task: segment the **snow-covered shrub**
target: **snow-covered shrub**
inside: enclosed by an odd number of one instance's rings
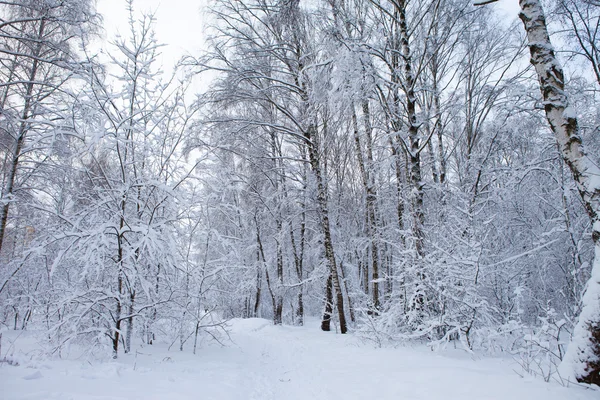
[[[563,358],[565,351],[565,346],[570,338],[569,325],[564,319],[556,320],[554,310],[549,310],[548,315],[540,318],[541,326],[522,330],[524,334],[517,348],[513,350],[514,358],[521,368],[523,372],[535,376],[540,376],[546,381],[553,379],[560,383],[564,383],[558,371],[558,367]]]

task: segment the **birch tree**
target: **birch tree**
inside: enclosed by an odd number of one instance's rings
[[[574,376],[578,381],[598,384],[600,380],[600,179],[600,170],[595,161],[587,155],[578,131],[578,122],[573,110],[569,108],[569,103],[564,84],[564,74],[559,61],[556,58],[548,33],[543,8],[538,0],[520,0],[521,11],[520,16],[526,30],[531,54],[531,62],[537,73],[544,102],[544,108],[548,122],[556,137],[563,159],[570,169],[591,222],[592,228],[592,239],[595,245],[595,253],[591,276],[582,300],[582,310],[568,351],[565,357],[565,365],[564,369],[568,376]]]
[[[575,378],[578,382],[600,383],[600,226],[600,171],[596,162],[587,155],[579,132],[577,116],[573,109],[569,108],[569,99],[565,89],[565,76],[561,65],[555,54],[548,32],[544,10],[539,0],[520,0],[521,11],[519,16],[523,23],[527,36],[531,57],[531,63],[534,67],[538,78],[547,120],[556,139],[562,156],[573,176],[583,203],[591,221],[592,235],[595,251],[591,275],[582,299],[582,309],[570,344],[561,366],[565,378]]]

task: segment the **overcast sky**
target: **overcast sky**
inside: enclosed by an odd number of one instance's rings
[[[204,39],[203,31],[205,16],[205,5],[209,0],[136,0],[133,5],[138,14],[142,11],[154,12],[156,20],[156,35],[159,42],[166,45],[161,51],[163,55],[163,63],[167,66],[172,65],[184,54],[198,54]],[[118,33],[128,35],[126,0],[97,0],[97,9],[103,15],[106,38],[110,40]]]
[[[184,54],[198,55],[199,49],[203,46],[206,4],[212,0],[136,0],[133,7],[138,11],[153,11],[157,20],[156,25],[156,31],[158,42],[168,45],[162,49],[162,61],[165,67],[172,65]],[[123,36],[127,34],[127,15],[125,7],[125,0],[97,0],[97,8],[104,18],[104,25],[108,39],[113,38],[116,33],[121,32]],[[517,0],[501,0],[496,5],[490,5],[509,17],[516,17],[519,8]]]

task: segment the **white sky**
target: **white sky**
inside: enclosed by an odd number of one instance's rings
[[[197,56],[204,40],[204,29],[206,18],[206,4],[211,0],[134,0],[134,10],[155,12],[156,24],[156,33],[158,42],[166,45],[162,50],[162,64],[167,71],[182,55],[189,54]],[[103,16],[107,39],[112,39],[116,33],[127,34],[127,16],[125,0],[97,0],[97,9]],[[486,7],[493,7],[503,14],[508,18],[516,18],[519,9],[518,0],[499,0],[499,2]]]
[[[512,18],[516,18],[520,10],[519,4],[518,0],[499,0],[499,2],[494,4],[494,7],[500,12]]]
[[[167,45],[161,49],[163,66],[168,69],[184,54],[198,55],[204,40],[205,5],[208,0],[134,0],[134,10],[139,16],[139,12],[154,12],[156,20],[155,26],[158,43]],[[118,32],[125,36],[128,32],[126,4],[126,0],[97,0],[97,9],[103,16],[106,39],[113,39]]]

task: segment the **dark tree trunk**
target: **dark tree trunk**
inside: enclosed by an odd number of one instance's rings
[[[371,244],[370,249],[371,258],[372,306],[376,313],[380,309],[379,288],[379,246],[377,234],[378,230],[376,217],[377,213],[377,192],[375,187],[374,174],[372,170],[373,163],[372,138],[370,119],[370,110],[367,100],[362,103],[366,146],[366,153],[367,161],[364,160],[363,153],[358,126],[357,116],[352,105],[352,116],[354,128],[354,133],[355,149],[364,187],[366,199],[366,232]]]
[[[253,314],[251,315],[255,318],[259,316],[259,312],[261,296],[261,281],[262,283],[261,271],[260,267],[257,266],[256,287],[255,301],[253,309]]]
[[[326,285],[325,302],[325,309],[322,320],[321,327],[322,331],[330,331],[330,326],[333,308],[333,289],[332,278],[331,274],[329,274]]]
[[[344,301],[339,278],[333,245],[329,218],[327,188],[322,175],[318,152],[316,129],[315,125],[310,125],[306,131],[304,132],[308,149],[309,162],[317,183],[317,200],[321,226],[324,236],[323,240],[325,255],[329,265],[330,271],[329,278],[332,282],[333,289],[335,293],[338,316],[340,324],[340,332],[344,335],[347,331],[347,327],[344,309]],[[329,326],[329,321],[325,321],[327,314],[327,309],[324,315],[324,325]],[[326,309],[330,306],[326,303]]]
[[[125,353],[129,353],[131,350],[131,342],[133,334],[134,324],[134,316],[133,318],[135,299],[136,295],[135,290],[132,290],[130,294],[128,309],[127,325],[125,345],[125,350],[124,348]]]
[[[273,319],[274,325],[281,325],[282,322],[281,317],[281,308],[279,308],[279,303],[278,303],[276,294],[273,288],[269,273],[266,264],[266,259],[260,233],[260,230],[257,218],[255,214],[256,232],[256,237],[258,248],[257,256],[259,265],[262,264],[265,269],[265,276],[269,293],[271,297],[273,312]]]

